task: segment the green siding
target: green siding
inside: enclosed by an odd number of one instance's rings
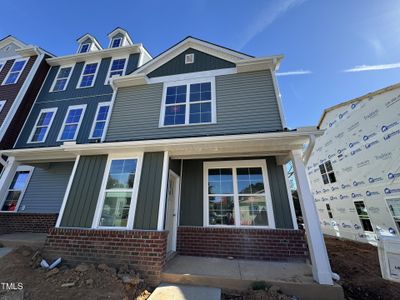
[[[148,77],[155,77],[173,75],[187,73],[220,69],[227,68],[234,68],[236,64],[216,57],[194,49],[190,48],[185,51],[169,61],[155,70],[148,74]],[[185,64],[185,55],[190,53],[194,53],[194,63],[190,64]]]
[[[142,170],[140,180],[139,190],[135,214],[134,229],[141,229],[150,230],[157,229],[158,215],[160,196],[162,177],[163,160],[164,154],[163,152],[144,153]]]
[[[61,224],[62,227],[91,227],[96,207],[107,160],[107,155],[102,155],[100,156],[81,156],[78,164],[71,188],[68,198]]]

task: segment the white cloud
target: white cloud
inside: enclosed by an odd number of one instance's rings
[[[389,64],[371,65],[364,65],[356,66],[352,68],[344,70],[343,72],[358,72],[369,71],[384,70],[391,69],[400,68],[400,63],[392,63],[394,64]]]
[[[276,73],[277,76],[283,76],[300,75],[305,75],[313,73],[309,70],[292,70],[294,71],[280,72]]]
[[[258,15],[254,17],[253,22],[247,27],[242,39],[238,44],[238,48],[242,49],[258,34],[262,32],[269,26],[278,18],[283,15],[289,10],[303,3],[308,0],[283,0],[279,1],[269,1],[269,5],[261,11]]]

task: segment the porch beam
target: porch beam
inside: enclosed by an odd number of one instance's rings
[[[169,170],[169,155],[168,151],[164,151],[163,167],[162,172],[162,178],[160,196],[159,208],[158,215],[158,219],[157,230],[164,230],[164,225],[165,213],[166,203],[167,191]]]
[[[320,226],[319,219],[312,194],[309,185],[305,168],[302,157],[302,151],[296,150],[291,152],[291,157],[296,177],[298,194],[305,224],[306,234],[308,244],[311,258],[313,275],[314,280],[321,284],[329,285],[333,285],[332,273],[325,244]]]
[[[5,166],[2,175],[1,173],[0,184],[0,202],[1,208],[5,199],[7,191],[14,175],[17,169],[20,164],[18,161],[16,161],[15,157],[8,157],[6,166]]]

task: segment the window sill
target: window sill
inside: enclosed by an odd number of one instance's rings
[[[276,229],[275,227],[267,226],[245,226],[227,225],[207,225],[202,227],[209,228],[214,228],[231,229]]]
[[[217,124],[217,122],[209,122],[205,123],[201,123],[185,124],[169,125],[159,125],[159,128],[182,127],[190,127],[195,126],[208,125]]]

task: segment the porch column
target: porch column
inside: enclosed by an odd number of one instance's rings
[[[160,197],[159,207],[158,218],[157,230],[164,230],[164,225],[165,213],[167,192],[169,168],[169,155],[168,151],[164,151],[163,167],[162,174]]]
[[[293,150],[291,153],[291,158],[294,168],[297,185],[297,189],[305,225],[307,240],[310,253],[314,280],[321,284],[333,285],[332,273],[325,244],[320,226],[319,219],[312,194],[311,193],[307,177],[306,170],[302,158],[302,150]]]
[[[0,179],[0,204],[2,204],[3,200],[8,189],[10,183],[20,163],[15,160],[15,157],[9,157],[7,160],[7,164],[5,167]]]

